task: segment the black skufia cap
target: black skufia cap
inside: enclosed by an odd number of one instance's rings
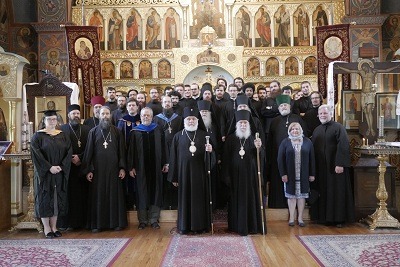
[[[236,122],[243,120],[250,121],[250,119],[251,113],[249,111],[245,110],[239,110],[238,112],[237,110],[235,114]]]
[[[199,113],[197,109],[190,107],[185,107],[183,111],[183,118],[185,119],[186,117],[193,116],[197,118]]]
[[[241,94],[243,95],[238,95],[235,101],[236,101],[236,105],[238,106],[239,105],[244,104],[250,107],[249,102],[249,98],[245,95]]]
[[[204,110],[206,110],[210,111],[211,107],[211,102],[209,101],[203,100],[201,100],[197,102],[198,108],[199,111]]]
[[[80,106],[77,104],[71,104],[73,105],[69,105],[67,111],[68,109],[68,113],[74,110],[79,110],[80,112]]]

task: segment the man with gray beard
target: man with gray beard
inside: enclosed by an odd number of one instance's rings
[[[168,180],[178,187],[178,214],[177,227],[180,234],[187,234],[191,232],[197,233],[208,232],[211,228],[211,212],[209,202],[210,195],[209,188],[209,179],[207,176],[208,163],[211,169],[215,162],[215,158],[211,143],[206,142],[207,133],[204,129],[200,129],[197,109],[186,107],[183,112],[184,122],[184,129],[178,132],[174,137],[171,147]],[[206,162],[206,158],[211,158],[211,163]],[[210,153],[210,157],[206,157],[206,153]]]
[[[267,179],[270,183],[269,187],[268,202],[268,208],[287,208],[287,200],[284,195],[283,183],[279,173],[277,161],[279,147],[283,139],[288,138],[288,126],[293,122],[299,122],[305,134],[307,133],[307,129],[306,125],[299,115],[291,113],[291,104],[290,106],[291,98],[287,95],[280,95],[276,97],[276,101],[280,115],[274,118],[271,123],[269,134],[267,141],[268,142],[266,154],[267,170]]]
[[[88,183],[81,173],[81,165],[90,127],[86,125],[81,125],[80,109],[80,105],[74,104],[67,107],[69,123],[60,126],[61,131],[68,135],[71,141],[72,150],[73,152],[68,183],[68,212],[67,216],[58,216],[57,224],[60,230],[65,230],[68,228],[72,228],[77,229],[86,227],[87,207],[87,203]]]
[[[259,186],[257,159],[257,149],[260,149],[260,159],[264,158],[264,150],[262,146],[261,138],[255,138],[250,126],[250,112],[246,110],[240,110],[235,113],[236,123],[236,129],[235,133],[228,135],[225,144],[223,164],[223,176],[227,185],[230,187],[230,199],[228,207],[228,220],[229,230],[236,232],[243,235],[262,233],[262,217]],[[264,169],[260,165],[260,170]]]
[[[109,107],[103,106],[100,110],[100,117],[99,125],[89,132],[88,140],[84,155],[83,166],[83,172],[90,183],[89,185],[88,212],[89,212],[88,219],[89,221],[87,227],[94,232],[98,232],[105,229],[121,230],[127,226],[127,219],[124,190],[122,181],[125,177],[125,170],[126,166],[125,157],[125,141],[123,136],[119,129],[112,125],[111,120],[111,113]]]
[[[203,123],[204,123],[207,133],[210,137],[211,143],[215,144],[214,149],[217,159],[218,164],[221,160],[223,144],[224,143],[220,142],[221,138],[220,130],[217,118],[214,111],[214,107],[211,101],[201,100],[197,102],[197,103]],[[211,171],[212,189],[212,195],[214,196],[213,203],[213,208],[223,209],[227,202],[227,192],[226,188],[220,178],[217,164]]]

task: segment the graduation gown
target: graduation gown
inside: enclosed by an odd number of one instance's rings
[[[68,183],[68,216],[60,216],[57,221],[57,226],[64,228],[70,227],[75,228],[82,228],[86,226],[87,210],[88,182],[85,176],[81,172],[81,165],[77,166],[71,162],[70,173]],[[68,123],[61,126],[61,130],[67,135],[68,135],[71,141],[72,151],[72,155],[76,154],[82,162],[89,132],[90,130],[89,126],[79,124],[71,127]],[[81,145],[79,147],[77,138],[78,137]]]
[[[230,189],[230,199],[228,207],[228,222],[229,230],[239,233],[241,235],[246,235],[254,233],[262,233],[262,219],[261,204],[260,200],[257,161],[257,150],[254,144],[254,138],[252,135],[245,141],[244,146],[245,154],[242,160],[239,154],[241,145],[239,138],[234,134],[230,134],[225,141],[225,149],[223,163],[224,178]],[[260,162],[263,162],[264,153],[264,149],[260,148]],[[260,166],[261,171],[264,168]]]
[[[335,223],[354,222],[355,218],[354,211],[354,204],[349,172],[349,167],[351,166],[350,151],[350,147],[346,131],[342,124],[333,121],[319,126],[313,131],[312,140],[314,146],[316,162],[316,178],[315,183],[316,189],[319,193],[319,198],[311,207],[310,211],[311,219],[322,223],[329,222]],[[335,173],[335,166],[340,166],[344,167],[344,172],[340,174]]]
[[[128,170],[131,171],[134,167],[136,171],[136,177],[138,205],[138,210],[145,210],[153,205],[160,207],[162,206],[162,191],[163,187],[162,172],[162,168],[165,162],[165,156],[163,146],[161,139],[161,133],[156,124],[152,123],[148,129],[142,125],[136,127],[131,131],[128,152]]]
[[[307,133],[307,129],[305,124],[299,115],[294,114],[290,114],[286,116],[279,116],[273,119],[270,126],[270,130],[267,142],[268,142],[266,157],[267,165],[268,163],[267,172],[267,178],[270,183],[269,187],[268,204],[268,208],[287,208],[287,200],[284,195],[284,188],[282,180],[279,172],[277,160],[278,156],[279,147],[282,141],[283,140],[288,137],[288,126],[293,122],[299,122],[303,129],[304,133]]]
[[[31,154],[34,167],[34,184],[35,206],[35,214],[37,218],[43,218],[55,216],[55,208],[58,208],[58,215],[62,216],[67,214],[68,206],[68,198],[67,193],[72,153],[71,142],[67,134],[61,131],[58,135],[52,136],[48,135],[47,133],[38,131],[33,136],[31,140]],[[60,166],[62,171],[56,174],[52,174],[49,169],[53,166]],[[54,188],[56,189],[57,195],[57,201],[58,207],[54,207],[54,200],[55,192]]]
[[[84,154],[83,171],[85,175],[91,171],[93,175],[92,183],[89,183],[88,214],[89,217],[88,228],[93,229],[106,229],[119,227],[123,228],[127,226],[127,216],[124,196],[123,181],[118,177],[120,169],[126,169],[125,156],[125,145],[124,138],[119,130],[115,126],[111,125],[109,130],[103,130],[104,138],[100,126],[93,128],[89,133],[88,139]],[[107,149],[103,145],[106,137],[108,144]],[[107,136],[110,131],[111,142]]]
[[[209,231],[211,222],[210,212],[209,197],[210,197],[206,158],[207,158],[205,148],[207,132],[199,129],[193,132],[180,131],[175,135],[171,145],[170,161],[168,177],[168,181],[179,183],[178,192],[178,217],[177,226],[178,230],[183,232],[192,231]],[[196,152],[192,155],[189,149],[191,142],[186,134],[190,135],[190,139],[194,139],[194,132],[196,136],[194,140],[196,148]],[[214,151],[211,154],[211,169],[215,162]]]

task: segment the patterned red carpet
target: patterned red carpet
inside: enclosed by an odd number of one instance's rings
[[[374,234],[372,235],[325,235],[303,236],[299,236],[297,237],[321,266],[390,266],[400,266],[400,234]]]
[[[0,240],[0,266],[55,266],[59,267],[74,266],[111,266],[111,265],[131,240],[127,238],[122,239],[54,239],[50,240],[40,239],[16,240]]]
[[[263,266],[261,264],[253,243],[250,237],[245,237],[228,235],[216,236],[191,236],[175,235],[171,240],[161,266],[166,267],[181,267],[216,266],[232,267],[255,266]]]

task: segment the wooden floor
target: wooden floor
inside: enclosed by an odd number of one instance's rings
[[[308,223],[306,227],[302,228],[297,226],[293,227],[289,227],[286,221],[272,221],[267,224],[268,232],[266,236],[258,235],[251,236],[254,242],[261,260],[264,266],[318,266],[317,262],[315,261],[297,239],[295,235],[328,235],[357,234],[399,233],[399,230],[393,229],[378,229],[374,231],[370,231],[366,225],[357,223],[341,228],[331,227]],[[159,266],[172,236],[169,231],[174,227],[174,223],[161,223],[161,229],[155,230],[148,228],[138,231],[136,223],[132,223],[129,227],[122,231],[106,231],[98,233],[92,233],[86,230],[65,232],[62,238],[80,239],[99,238],[132,238],[131,241],[116,261],[113,266]],[[0,232],[0,238],[5,239],[23,239],[44,238],[43,235],[34,230],[22,230],[10,233],[6,231]]]

